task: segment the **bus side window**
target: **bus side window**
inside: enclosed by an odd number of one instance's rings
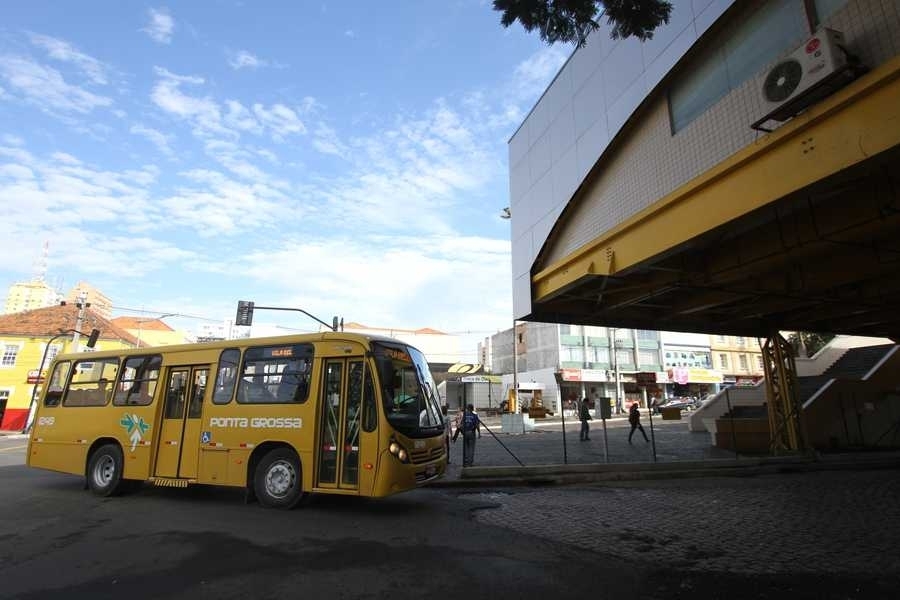
[[[58,406],[61,401],[65,385],[66,385],[71,364],[68,360],[55,364],[53,372],[50,378],[47,391],[44,400],[44,406]]]
[[[233,395],[237,376],[240,353],[239,349],[226,349],[221,354],[214,382],[215,387],[213,397],[213,404],[226,404],[230,402]]]
[[[375,397],[375,392],[371,370],[366,367],[363,398],[363,415],[362,426],[364,431],[370,432],[375,430],[378,422],[377,405]]]

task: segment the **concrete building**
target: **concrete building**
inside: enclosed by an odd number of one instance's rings
[[[622,408],[632,402],[644,402],[642,387],[638,383],[638,372],[649,372],[655,375],[662,371],[660,333],[653,331],[620,329],[600,327],[526,322],[515,324],[516,358],[513,362],[513,328],[501,332],[491,337],[493,373],[500,374],[507,389],[511,388],[514,370],[520,390],[538,389],[542,391],[544,408],[557,412],[562,406],[569,407],[561,401],[589,397],[593,388],[599,396],[610,398],[613,404],[617,397]]]
[[[57,305],[60,300],[60,294],[42,279],[36,279],[31,281],[14,283],[9,287],[4,308],[4,314],[12,314]]]
[[[112,302],[109,297],[89,283],[80,281],[71,289],[66,297],[66,301],[72,303],[76,303],[82,299],[90,303],[90,308],[94,310],[99,315],[108,320],[112,318]]]
[[[755,337],[716,335],[709,335],[709,345],[714,368],[723,374],[723,385],[728,386],[747,387],[756,385],[764,379],[763,357],[761,348],[764,340]]]
[[[714,368],[712,355],[709,343],[710,337],[706,334],[675,332],[662,332],[664,378],[659,382],[664,384],[664,397],[703,397],[708,394],[717,392],[724,381],[723,373]]]
[[[897,279],[900,263],[884,260],[882,248],[893,248],[900,219],[897,174],[900,170],[900,2],[881,0],[698,0],[674,2],[670,22],[657,30],[652,40],[611,39],[605,22],[571,56],[509,142],[510,188],[514,318],[524,320],[764,337],[780,330],[826,331],[862,335],[900,335],[900,290],[884,285]]]
[[[173,329],[160,318],[122,316],[111,320],[112,324],[126,331],[136,338],[139,346],[162,346],[186,343],[188,341],[184,332]]]

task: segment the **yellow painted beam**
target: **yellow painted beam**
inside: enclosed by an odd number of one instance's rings
[[[900,56],[860,78],[771,133],[766,135],[621,224],[534,275],[532,281],[535,304],[549,299],[587,276],[615,274],[811,184],[888,149],[900,145]]]

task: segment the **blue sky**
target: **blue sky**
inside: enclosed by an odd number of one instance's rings
[[[509,223],[498,216],[508,201],[507,142],[571,51],[567,46],[549,48],[517,26],[504,30],[489,0],[368,2],[254,2],[214,1],[161,4],[84,1],[74,4],[34,0],[0,6],[0,235],[5,239],[0,288],[32,277],[45,240],[50,243],[46,279],[65,291],[84,279],[111,296],[118,315],[177,313],[220,322],[233,319],[238,299],[253,300],[259,305],[300,307],[328,321],[334,314],[370,326],[469,332],[462,359],[474,358],[474,340],[511,326]],[[317,324],[297,313],[257,313],[256,320],[313,331]],[[192,329],[203,319],[167,318],[174,327]]]

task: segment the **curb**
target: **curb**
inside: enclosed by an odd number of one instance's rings
[[[900,469],[900,453],[890,453],[889,455],[867,456],[838,455],[834,456],[801,456],[730,460],[672,462],[668,463],[632,463],[557,465],[547,465],[528,467],[465,467],[456,479],[441,479],[427,484],[434,487],[465,488],[540,486],[685,478],[716,477],[744,477],[768,474],[787,474],[791,473],[836,470]]]

